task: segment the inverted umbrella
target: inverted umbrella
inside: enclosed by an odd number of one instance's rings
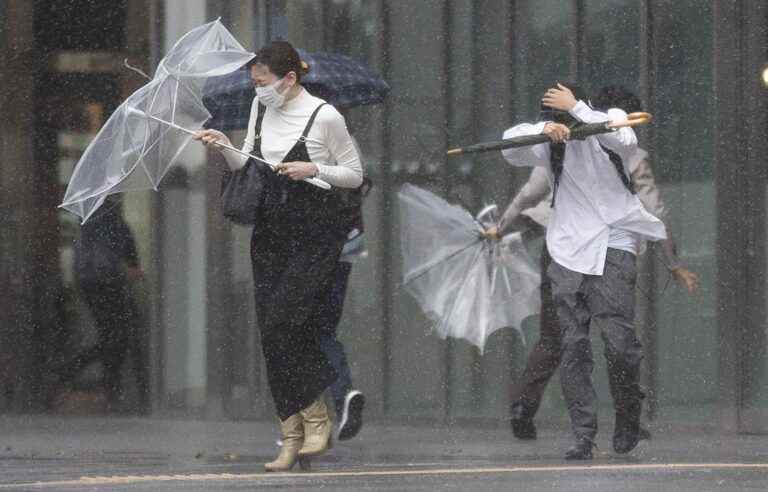
[[[254,56],[246,51],[217,19],[192,30],[180,38],[160,63],[152,80],[128,97],[111,116],[86,149],[76,166],[67,188],[61,207],[79,216],[84,223],[98,208],[109,194],[133,190],[157,189],[163,177],[179,158],[192,136],[178,128],[200,128],[211,116],[202,103],[202,90],[208,78],[223,75],[237,69]]]
[[[311,53],[298,49],[301,59],[309,65],[311,71],[302,77],[302,85],[312,94],[341,109],[384,102],[390,87],[383,79],[369,68],[351,57],[339,54],[327,53]],[[213,117],[205,126],[225,131],[245,129],[248,123],[252,103],[254,96],[254,86],[248,70],[241,69],[225,76],[210,80],[205,90],[204,102]]]
[[[398,193],[401,225],[401,247],[403,258],[403,282],[406,289],[417,301],[424,312],[434,323],[434,330],[442,338],[449,337],[465,339],[483,351],[486,340],[493,332],[504,327],[513,327],[522,335],[521,324],[525,318],[539,312],[540,302],[538,291],[540,275],[526,251],[519,233],[511,234],[498,241],[487,239],[482,236],[483,226],[463,208],[448,203],[436,195],[407,183]]]
[[[447,151],[447,155],[457,155],[469,153],[477,153],[516,147],[520,147],[549,142],[549,137],[543,134],[525,135],[497,141],[485,142],[464,147],[451,149]],[[622,127],[635,126],[649,122],[652,114],[640,112],[628,114],[626,121],[613,122],[609,121],[598,123],[584,124],[571,129],[570,136],[571,139],[584,139],[589,136],[604,133],[608,133]]]

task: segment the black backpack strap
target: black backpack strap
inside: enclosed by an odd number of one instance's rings
[[[566,147],[565,143],[549,143],[550,151],[550,167],[553,175],[552,194],[550,205],[554,209],[557,192],[559,188],[560,179],[563,171]]]
[[[257,118],[254,129],[255,129],[255,135],[254,139],[256,140],[260,139],[261,135],[262,123],[264,117],[266,106],[261,103],[258,103],[257,110]]]
[[[312,114],[300,138],[299,137],[299,141],[303,142],[305,141],[317,115],[321,108],[327,104],[324,102],[317,107]]]
[[[624,168],[623,161],[619,155],[611,150],[600,144],[601,149],[608,155],[609,159],[613,164],[622,182],[627,189],[629,191],[633,194],[636,194],[634,187],[631,177],[627,175]]]

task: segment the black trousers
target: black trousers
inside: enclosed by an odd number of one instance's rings
[[[545,243],[541,256],[541,282],[540,289],[541,307],[539,327],[539,338],[529,353],[526,366],[520,378],[512,385],[510,399],[514,415],[514,407],[521,406],[522,417],[533,418],[539,409],[544,392],[549,381],[559,366],[561,357],[561,334],[554,302],[552,296],[552,288],[550,280],[546,273],[552,261]]]

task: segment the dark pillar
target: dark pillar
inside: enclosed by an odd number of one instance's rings
[[[0,1],[0,18],[4,19],[4,27],[0,35],[0,106],[8,117],[0,118],[0,282],[3,287],[0,297],[0,370],[0,410],[18,411],[28,408],[32,398],[31,361],[31,343],[36,303],[37,269],[35,244],[37,235],[34,224],[36,215],[35,164],[33,152],[34,117],[34,62],[33,3],[23,0]]]
[[[765,206],[766,182],[765,156],[768,149],[768,103],[760,83],[759,75],[765,61],[767,43],[766,26],[767,6],[762,2],[740,1],[714,3],[714,76],[716,122],[714,147],[718,227],[717,301],[720,348],[719,404],[722,429],[729,431],[755,432],[760,420],[743,416],[744,404],[751,387],[753,360],[765,350],[766,294]]]

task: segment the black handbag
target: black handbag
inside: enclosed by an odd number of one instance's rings
[[[233,222],[243,225],[253,225],[257,223],[264,199],[266,178],[265,176],[266,166],[253,159],[249,159],[243,167],[234,171],[226,171],[222,177],[221,198],[223,215]]]

